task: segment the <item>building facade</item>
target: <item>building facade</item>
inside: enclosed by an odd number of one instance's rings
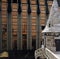
[[[28,49],[26,50],[32,49],[36,49],[41,47],[41,43],[43,39],[42,38],[41,32],[43,29],[45,25],[47,17],[48,17],[49,12],[52,2],[53,1],[38,0],[0,0],[0,50],[11,50],[15,49],[19,50]]]

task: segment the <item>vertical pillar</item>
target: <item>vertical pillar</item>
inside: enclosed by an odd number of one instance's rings
[[[21,16],[22,18],[21,14],[18,14],[18,35],[17,46],[17,50],[22,50],[23,49],[22,46],[22,21]]]
[[[36,26],[37,26],[36,28],[37,32],[36,30],[37,33],[36,38],[36,48],[37,50],[40,46],[40,17],[41,16],[37,15]]]
[[[18,0],[18,35],[17,46],[17,50],[22,50],[23,48],[23,43],[22,40],[23,42],[22,37],[22,18],[21,11],[22,13],[21,5],[21,1]]]
[[[12,26],[11,21],[11,14],[6,15],[8,16],[7,25],[7,50],[12,50],[12,29],[11,24]]]
[[[32,48],[32,42],[31,29],[31,11],[30,0],[27,0],[28,6],[28,11],[27,9],[28,14],[27,18],[28,16],[27,23],[27,50],[33,49]]]
[[[31,28],[32,23],[31,22],[31,14],[28,14],[27,26],[27,49],[30,49],[31,51],[32,47],[32,39]]]
[[[29,23],[28,22],[30,22],[28,20],[29,17],[28,17],[28,14],[27,14],[27,50],[29,50],[29,34],[28,31],[29,31],[29,28],[28,27],[29,27]],[[29,3],[28,0],[27,0],[27,3]],[[28,13],[28,10],[27,10],[27,13]],[[27,8],[28,9],[28,8]]]
[[[11,3],[8,3],[7,12],[8,10],[7,19],[8,17],[7,22],[7,50],[12,50],[13,49],[12,44],[12,27],[11,14]]]
[[[30,17],[29,21],[30,19],[30,50],[32,50],[32,23],[31,19],[32,21],[31,17],[31,13],[29,17]]]
[[[1,11],[2,13],[1,8],[1,0],[0,2],[0,51],[2,51],[2,16]]]
[[[29,36],[28,32],[29,28],[28,27],[29,27],[28,23],[28,19],[27,18],[27,51],[29,48]],[[27,15],[27,17],[28,17],[28,16]]]
[[[49,0],[45,0],[46,12],[46,16],[48,17],[49,12],[48,5],[47,1]]]
[[[36,38],[36,49],[40,48],[40,29],[41,31],[40,22],[40,10],[39,6],[40,6],[39,4],[39,0],[37,0],[37,15],[36,26],[36,31],[37,29],[36,33],[37,31]]]
[[[46,19],[48,19],[49,12],[48,5],[47,1],[49,0],[45,0],[46,12]],[[46,21],[47,23],[47,20]],[[45,24],[46,26],[46,23]]]

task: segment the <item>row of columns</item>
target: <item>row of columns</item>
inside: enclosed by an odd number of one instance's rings
[[[10,10],[8,5],[8,12],[7,12],[7,50],[13,50],[13,39],[12,39],[12,14],[11,14],[11,9]],[[32,49],[32,24],[31,21],[32,19],[31,19],[31,9],[30,9],[31,8],[30,5],[28,4],[28,14],[27,17],[29,18],[27,19],[27,50],[29,50],[30,49],[31,50]],[[22,38],[22,14],[21,14],[21,10],[19,10],[19,12],[17,18],[18,18],[18,32],[17,35],[19,36],[17,37],[17,50],[23,50],[23,38]],[[40,29],[40,16],[39,15],[40,15],[40,12],[37,12],[37,18],[36,18],[36,31],[37,31],[37,34],[36,34],[36,49],[38,49],[40,47],[40,30],[42,30]],[[0,11],[0,52],[2,50],[2,16],[1,16],[1,11]],[[1,3],[0,3],[0,8],[1,8]],[[10,7],[11,7],[11,3],[10,3]],[[21,4],[20,7],[21,7]],[[38,5],[39,8],[39,5]],[[39,11],[39,10],[36,10]],[[20,9],[20,8],[19,9]]]

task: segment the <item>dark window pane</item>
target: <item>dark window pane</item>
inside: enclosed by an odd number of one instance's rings
[[[38,4],[37,9],[37,13],[39,16],[40,12],[40,9]]]
[[[17,2],[21,4],[21,0],[17,0],[19,1]]]
[[[12,10],[11,5],[12,4],[8,4],[7,11],[9,13],[11,13]]]
[[[18,13],[20,14],[22,11],[20,3],[18,6]]]
[[[7,3],[11,3],[11,0],[7,0]]]
[[[25,34],[23,34],[23,39],[27,39],[27,35]]]
[[[45,26],[41,26],[42,30],[46,27]]]
[[[30,0],[27,0],[27,4],[31,5],[30,4]]]
[[[31,8],[29,4],[28,7],[28,11],[27,9],[29,15],[31,12]]]
[[[13,0],[13,3],[17,3],[17,0]]]

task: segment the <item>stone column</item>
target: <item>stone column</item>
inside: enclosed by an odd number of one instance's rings
[[[31,14],[28,14],[27,26],[27,49],[30,49],[31,51],[32,47],[32,35],[31,32],[32,34],[31,29],[31,24],[32,26],[31,19]]]
[[[2,49],[2,16],[1,11],[2,13],[1,9],[1,5],[2,5],[0,1],[0,52]]]
[[[40,17],[41,16],[37,15],[36,26],[37,26],[36,28],[37,32],[36,30],[37,33],[36,38],[36,49],[40,48],[40,29],[41,31],[40,26]]]
[[[17,46],[17,50],[22,50],[23,49],[22,45],[23,41],[22,43],[23,40],[22,39],[22,19],[20,18],[22,18],[21,14],[18,14],[18,35]]]
[[[7,12],[8,10],[7,19],[7,50],[12,50],[13,49],[12,40],[12,23],[11,16],[12,18],[11,9],[11,4],[10,6],[9,4],[8,8]],[[10,9],[9,10],[9,8],[10,8]]]
[[[32,49],[32,44],[31,31],[31,9],[30,0],[27,0],[28,6],[27,10],[28,14],[27,18],[28,16],[27,23],[27,50]]]
[[[40,39],[41,41],[40,36],[41,36],[40,33],[41,28],[40,23],[40,10],[39,6],[40,8],[39,0],[37,0],[37,14],[36,25],[36,31],[37,29],[36,33],[37,31],[36,38],[36,49],[40,48]]]
[[[22,13],[21,4],[21,0],[18,0],[18,35],[17,46],[17,50],[22,50],[23,49],[23,45],[22,32],[22,16],[21,11]]]
[[[12,50],[12,25],[11,18],[11,14],[6,15],[8,16],[7,23],[7,50]]]
[[[32,18],[30,13],[30,50],[32,50],[32,20],[31,22]]]

